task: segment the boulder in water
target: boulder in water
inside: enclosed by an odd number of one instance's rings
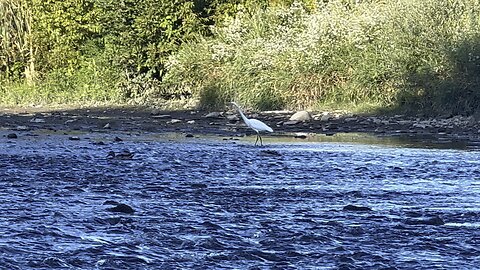
[[[107,211],[114,212],[116,212],[128,214],[133,214],[135,211],[132,207],[126,204],[120,203],[115,206],[111,208],[108,208]]]

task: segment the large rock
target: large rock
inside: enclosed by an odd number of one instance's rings
[[[305,111],[298,111],[289,118],[289,121],[310,121],[312,117],[311,116],[309,112]]]

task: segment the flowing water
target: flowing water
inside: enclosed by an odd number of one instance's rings
[[[0,137],[0,269],[477,269],[480,264],[480,163],[478,150],[411,148],[392,145],[337,142],[272,142],[264,138],[265,147],[254,147],[251,142],[202,139],[169,140],[152,137],[140,137],[115,143],[98,144],[98,138],[73,141],[64,136],[35,136],[9,140]],[[108,159],[107,152],[127,149],[136,153],[132,160]],[[108,211],[117,203],[127,204],[136,211],[132,214]]]

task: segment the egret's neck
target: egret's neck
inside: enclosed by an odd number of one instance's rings
[[[240,114],[244,122],[247,123],[248,121],[248,119],[244,114],[240,108],[241,107],[235,106],[237,110]]]

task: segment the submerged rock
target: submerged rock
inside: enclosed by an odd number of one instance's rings
[[[262,150],[259,152],[263,155],[276,156],[281,156],[281,153],[275,150]]]
[[[119,204],[111,208],[108,208],[107,211],[113,212],[117,212],[129,214],[133,214],[135,211],[132,207],[126,204],[120,203]]]
[[[107,155],[107,158],[110,159],[114,159],[129,160],[133,158],[135,154],[134,152],[130,152],[129,150],[124,150],[118,153],[113,152],[115,151],[109,151]]]
[[[344,206],[343,209],[345,211],[372,211],[372,209],[368,207],[364,206],[346,205],[348,206]]]
[[[444,225],[445,223],[439,216],[435,216],[433,217],[426,218],[420,219],[410,219],[405,222],[406,224],[411,225],[432,225],[436,226],[440,225]]]

